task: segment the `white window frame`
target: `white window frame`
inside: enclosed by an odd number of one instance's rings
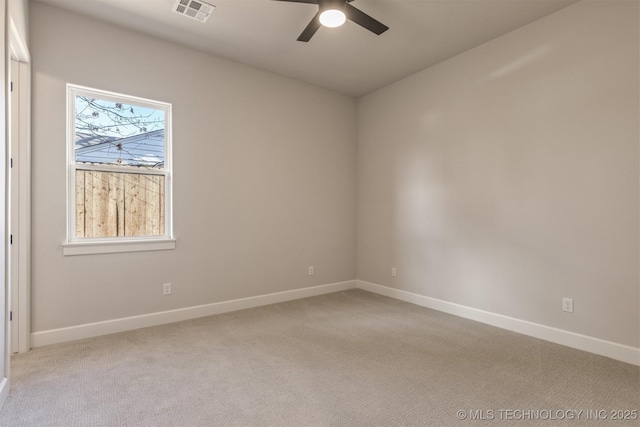
[[[71,84],[67,84],[67,214],[67,241],[62,245],[63,255],[77,255],[142,251],[166,250],[175,249],[175,239],[173,235],[172,206],[172,126],[171,104],[164,102],[147,99]],[[88,96],[93,98],[126,104],[131,104],[165,111],[165,157],[163,170],[146,169],[130,170],[117,166],[99,165],[86,165],[76,166],[75,157],[75,104],[76,96]],[[165,210],[164,214],[165,222],[165,231],[163,236],[148,236],[96,238],[76,238],[76,169],[124,173],[134,173],[148,175],[163,175],[165,179]]]

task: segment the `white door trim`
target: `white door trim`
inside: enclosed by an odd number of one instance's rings
[[[12,102],[16,104],[11,106],[11,157],[13,165],[11,172],[11,200],[10,207],[11,211],[10,228],[9,232],[13,235],[13,244],[11,247],[10,264],[11,308],[13,316],[11,324],[11,353],[25,352],[30,349],[30,235],[31,212],[30,123],[30,64],[16,61],[12,57],[11,64],[11,80],[13,84]]]
[[[7,48],[9,44],[6,34],[8,20],[7,15],[7,0],[0,0],[0,48],[0,58],[1,63],[0,72],[0,83],[2,87],[0,91],[0,104],[2,112],[0,122],[0,137],[4,146],[0,153],[0,222],[3,226],[0,230],[0,275],[2,282],[2,291],[0,291],[0,330],[2,334],[0,338],[0,407],[4,404],[9,393],[10,388],[9,373],[9,339],[10,335],[9,322],[9,277],[7,273],[8,264],[7,259],[8,255],[7,251],[8,243],[7,229],[8,225],[7,220],[9,213],[7,203],[7,160],[6,155],[10,148],[8,138],[8,124],[9,119],[7,90],[9,85],[7,73],[9,55]]]
[[[10,330],[10,354],[17,353],[19,349],[19,321],[18,317],[19,311],[19,277],[20,273],[18,265],[19,259],[19,242],[14,237],[18,236],[17,231],[20,221],[18,197],[19,193],[19,169],[20,163],[19,154],[19,130],[20,104],[19,93],[20,83],[19,62],[11,58],[8,69],[9,73],[8,78],[12,85],[8,94],[10,109],[9,114],[10,118],[9,133],[10,137],[8,155],[10,157],[8,173],[8,196],[10,200],[8,204],[8,228],[7,233],[11,234],[10,241],[15,240],[9,245],[8,262],[9,291],[10,298],[9,302],[10,318],[9,326]]]
[[[18,137],[17,146],[11,153],[17,173],[12,176],[17,180],[17,186],[11,186],[17,190],[17,194],[9,194],[12,203],[18,205],[11,209],[17,218],[9,223],[15,248],[11,256],[18,259],[11,263],[15,274],[11,273],[11,291],[15,293],[17,298],[11,298],[18,303],[13,308],[13,321],[17,323],[17,348],[12,348],[11,352],[27,352],[31,347],[31,281],[31,138],[31,75],[30,54],[26,44],[16,26],[10,13],[7,17],[8,27],[8,49],[12,60],[18,61],[18,76],[12,76],[15,82],[14,89],[18,95],[19,108],[18,113],[19,117],[11,131],[17,133]]]
[[[18,233],[19,257],[18,263],[19,277],[18,289],[19,295],[18,317],[19,327],[19,346],[18,351],[22,353],[28,351],[31,347],[30,341],[31,329],[31,204],[31,140],[30,136],[31,86],[31,63],[19,62],[20,84],[19,154],[20,159],[19,180],[19,192],[18,199],[20,220]]]

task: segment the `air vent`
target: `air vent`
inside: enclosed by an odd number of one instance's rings
[[[177,13],[185,16],[203,23],[206,22],[209,17],[214,10],[215,6],[198,0],[177,0],[174,6],[173,10]]]

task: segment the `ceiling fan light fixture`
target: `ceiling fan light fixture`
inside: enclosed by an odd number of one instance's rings
[[[340,10],[336,9],[327,9],[322,12],[319,17],[320,22],[323,26],[327,27],[332,28],[338,27],[344,24],[346,20],[346,16],[344,12]]]
[[[297,41],[304,42],[309,42],[312,37],[322,26],[331,27],[338,27],[345,23],[347,19],[355,23],[378,36],[390,28],[349,4],[355,0],[276,0],[279,1],[302,3],[317,4],[319,9],[297,39]]]

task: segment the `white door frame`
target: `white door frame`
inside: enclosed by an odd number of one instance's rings
[[[12,243],[14,231],[20,220],[17,199],[19,192],[19,162],[14,162],[15,152],[19,152],[19,131],[15,132],[19,127],[19,63],[13,59],[12,54],[8,69],[8,78],[10,82],[10,90],[8,94],[10,110],[8,112],[10,116],[9,131],[10,139],[8,143],[9,147],[8,151],[9,163],[7,189],[8,229],[6,233],[10,233],[10,242],[8,253],[8,268],[10,298],[9,302],[10,318],[9,326],[10,330],[10,340],[9,351],[11,355],[19,350],[19,322],[17,318],[19,311],[19,291],[18,287],[19,277],[19,269],[18,265],[19,257],[16,253],[19,249],[18,241]]]
[[[29,118],[30,106],[30,64],[25,62],[18,62],[12,53],[10,78],[13,83],[11,121],[11,178],[10,207],[11,213],[10,222],[10,230],[13,240],[10,256],[10,266],[11,310],[12,314],[11,329],[11,353],[24,352],[30,350],[30,225],[31,221],[30,150]]]
[[[2,226],[0,230],[0,275],[3,284],[0,296],[0,409],[9,395],[10,387],[10,341],[11,333],[9,324],[9,305],[11,300],[9,239],[11,191],[10,190],[9,155],[11,151],[10,136],[10,99],[8,95],[10,88],[10,60],[11,56],[20,61],[30,62],[29,54],[25,40],[21,36],[13,20],[9,15],[7,0],[0,0],[0,56],[1,60],[0,73],[0,124],[0,137],[3,141],[4,149],[0,149],[0,222]],[[30,87],[24,95],[28,97],[25,106],[25,127],[26,131],[25,138],[29,141],[30,114],[29,109]],[[18,269],[24,268],[29,270],[29,262],[28,257],[18,264]],[[30,316],[29,307],[20,316]],[[28,67],[26,81],[30,84],[30,72]],[[25,246],[27,250],[30,244],[27,240]],[[25,183],[30,189],[30,180]],[[26,292],[28,296],[29,291],[27,282]],[[28,329],[28,321],[24,327]],[[27,160],[29,154],[27,145]],[[27,222],[26,227],[31,228]],[[19,238],[25,239],[26,235]]]
[[[13,124],[10,135],[17,135],[17,141],[9,152],[14,166],[8,185],[12,188],[8,199],[10,212],[9,231],[13,237],[13,246],[9,254],[9,287],[13,294],[10,302],[13,313],[12,319],[16,324],[13,330],[18,336],[10,341],[17,342],[17,347],[11,347],[11,353],[28,351],[31,347],[30,339],[31,329],[31,291],[31,265],[30,261],[31,229],[31,144],[30,140],[31,82],[30,54],[26,44],[15,24],[10,13],[8,17],[8,42],[10,59],[18,62],[18,76],[10,76],[14,81],[14,89],[18,96],[19,108],[12,111],[19,113],[17,120],[12,120]],[[17,185],[11,184],[11,180],[17,180]]]
[[[7,36],[7,0],[0,0],[0,58],[1,63],[0,70],[0,117],[0,138],[3,142],[4,149],[0,149],[0,222],[2,226],[0,230],[0,275],[3,285],[0,294],[0,330],[2,334],[0,338],[0,405],[4,404],[9,394],[10,387],[9,376],[9,341],[10,335],[8,313],[8,305],[10,300],[7,267],[7,248],[8,244],[7,233],[7,218],[8,214],[7,197],[7,168],[6,155],[9,149],[8,130],[9,115],[8,110],[7,91],[9,84],[7,76],[8,58],[7,49],[8,43]]]

